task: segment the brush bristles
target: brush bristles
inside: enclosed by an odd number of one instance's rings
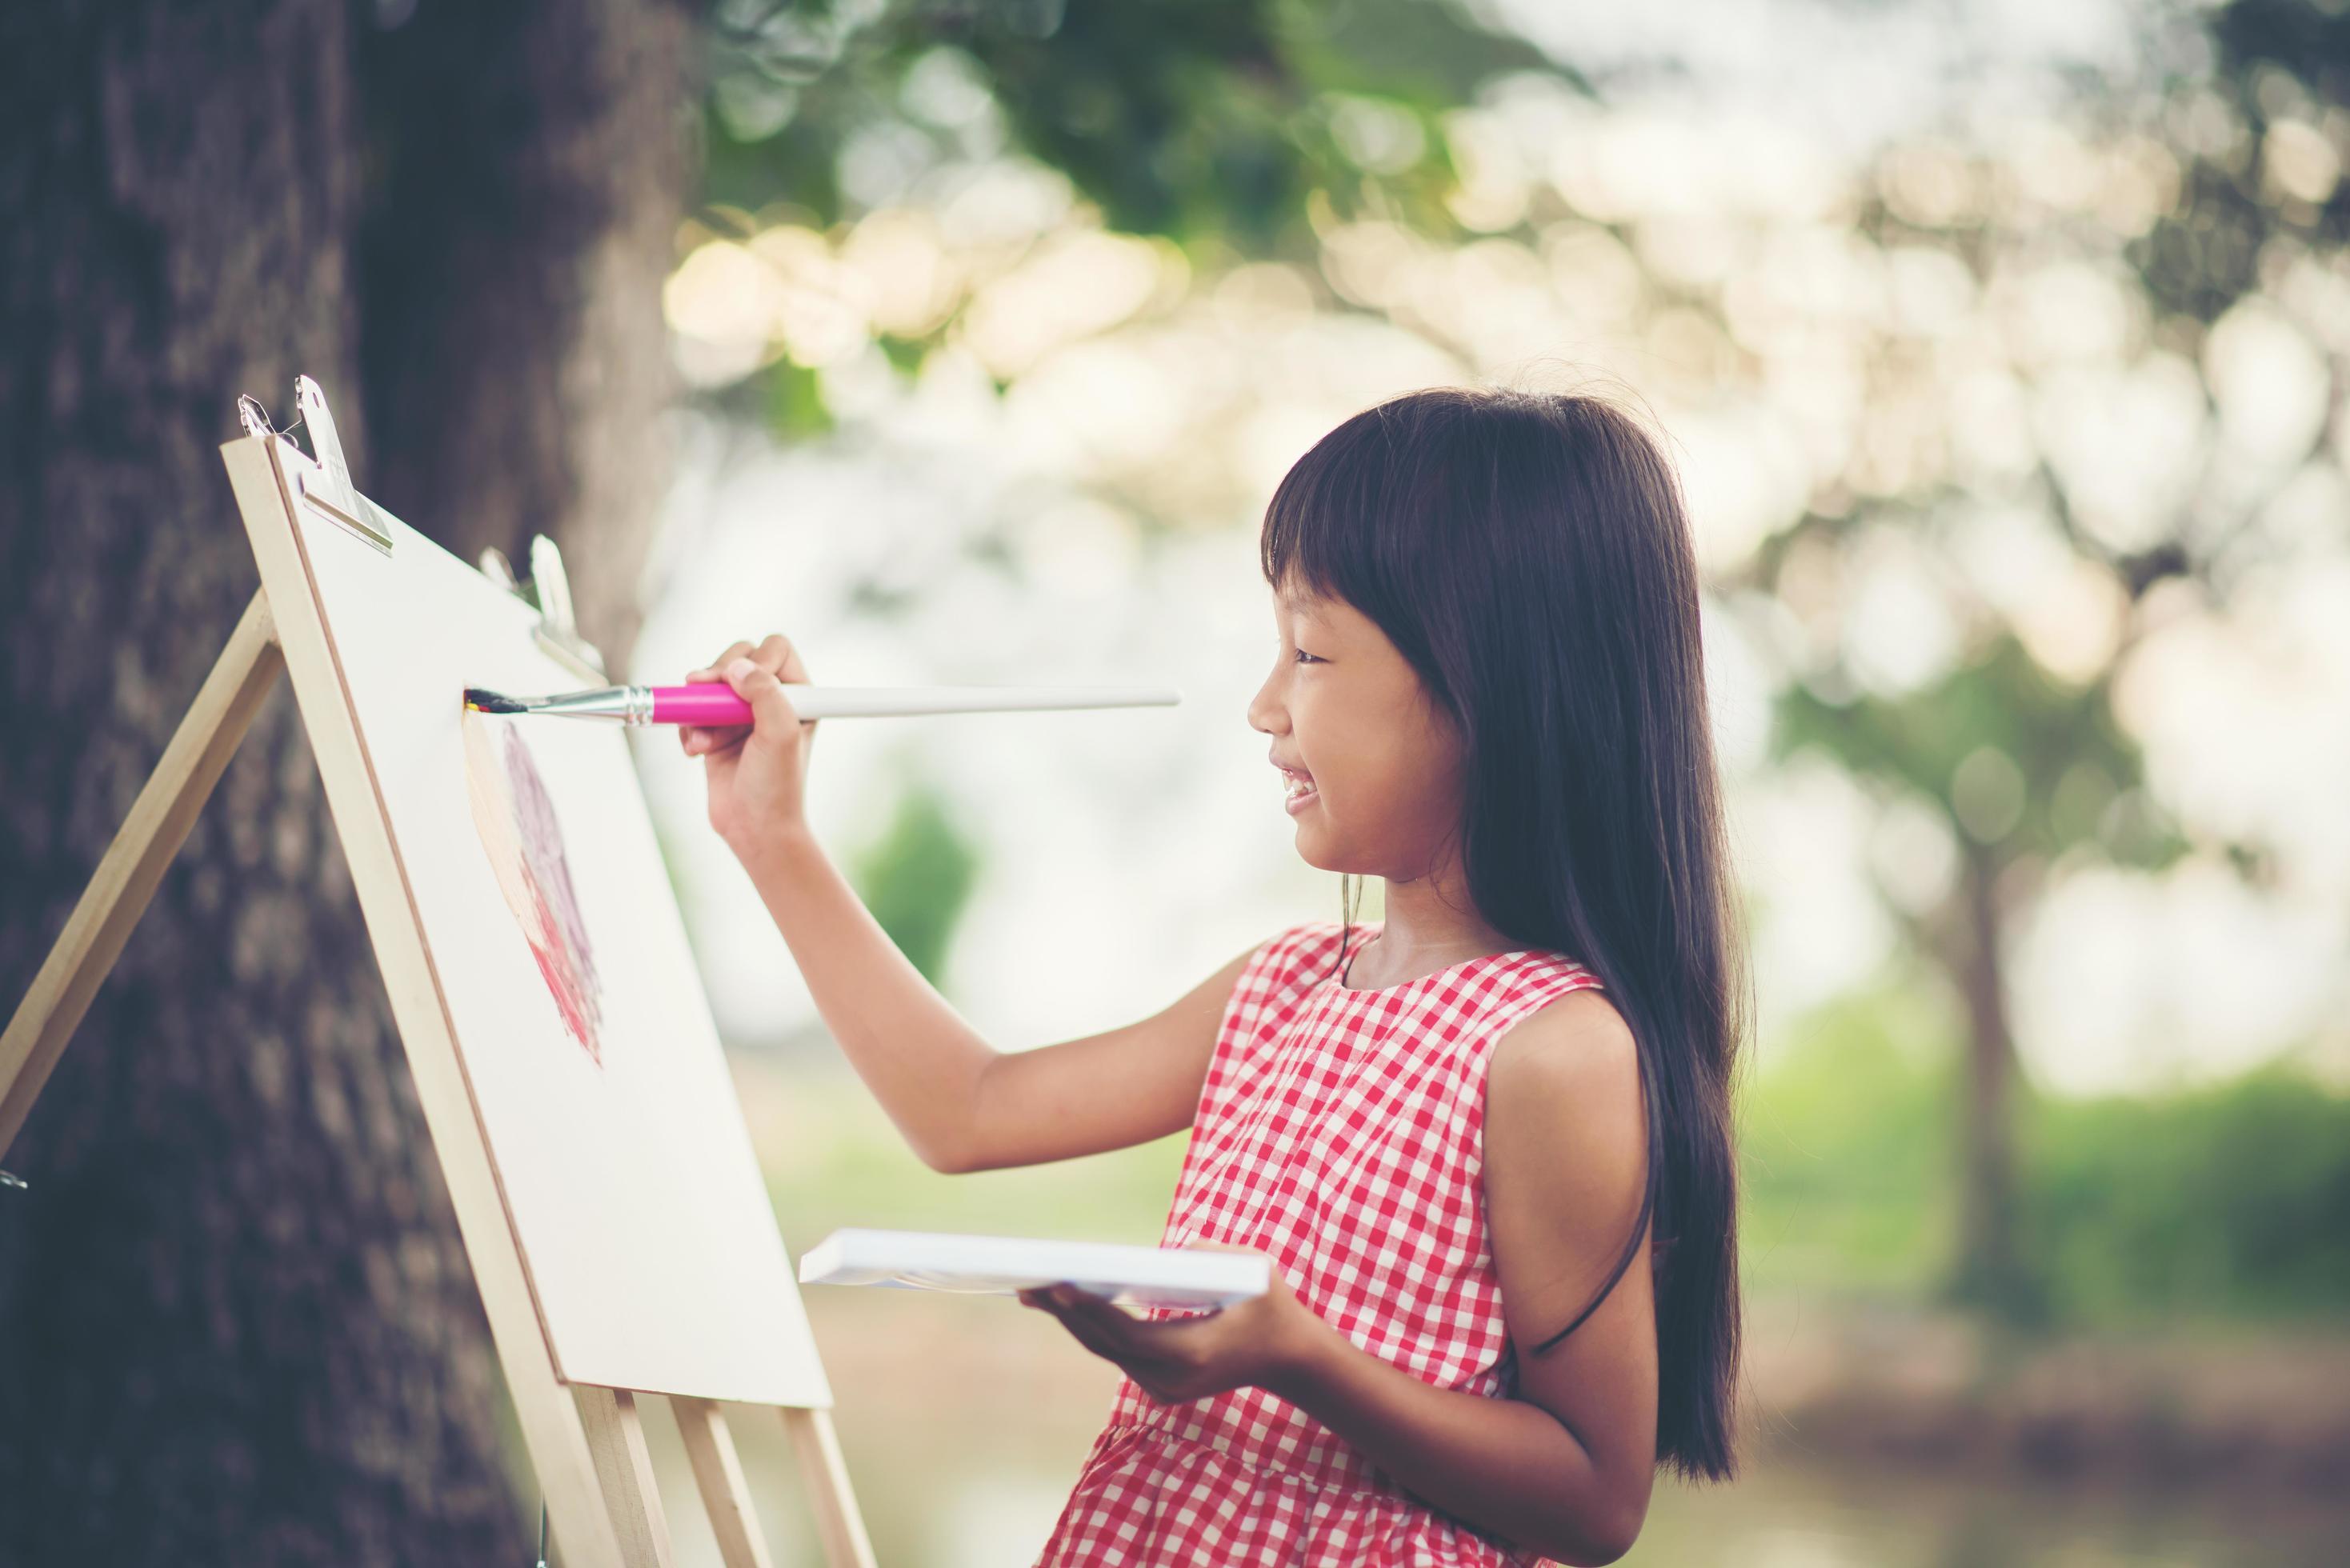
[[[463,694],[465,706],[471,710],[491,713],[519,713],[526,711],[526,705],[522,701],[494,691],[468,688]]]

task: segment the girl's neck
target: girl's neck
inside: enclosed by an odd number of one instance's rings
[[[1424,881],[1387,885],[1383,920],[1375,923],[1368,940],[1347,961],[1347,983],[1356,988],[1377,987],[1402,982],[1488,953],[1510,950],[1513,942],[1466,909],[1467,899],[1455,895],[1449,903]]]

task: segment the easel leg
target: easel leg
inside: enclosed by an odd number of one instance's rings
[[[785,1407],[781,1412],[799,1462],[804,1481],[816,1515],[827,1562],[837,1568],[876,1568],[872,1549],[852,1492],[829,1410]]]
[[[632,1392],[577,1384],[574,1388],[598,1477],[620,1542],[623,1560],[630,1568],[672,1568],[671,1545],[639,1415]]]
[[[20,1129],[63,1049],[148,904],[260,704],[285,667],[265,599],[256,592],[103,858],[0,1041],[0,1151],[4,1153]]]
[[[771,1568],[771,1561],[754,1510],[733,1440],[723,1412],[713,1400],[672,1396],[671,1402],[726,1568]]]

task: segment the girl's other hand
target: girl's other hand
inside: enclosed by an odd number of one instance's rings
[[[1259,1386],[1296,1403],[1319,1355],[1338,1333],[1296,1296],[1278,1265],[1269,1265],[1269,1288],[1264,1295],[1194,1315],[1157,1320],[1141,1317],[1107,1299],[1064,1283],[1016,1292],[1021,1303],[1050,1313],[1088,1350],[1118,1366],[1155,1402],[1179,1405],[1242,1386]],[[1193,1241],[1189,1247],[1264,1255],[1259,1248]]]
[[[752,705],[754,722],[748,727],[678,726],[681,747],[686,755],[704,757],[710,826],[745,863],[776,844],[806,832],[804,788],[816,721],[799,721],[785,692],[788,683],[811,684],[809,674],[788,640],[778,633],[755,645],[736,641],[706,668],[687,672],[687,683],[723,681]]]

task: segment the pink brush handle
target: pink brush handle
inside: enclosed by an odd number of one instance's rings
[[[742,727],[753,724],[753,712],[749,704],[724,683],[700,683],[681,686],[653,686],[653,722],[714,727]]]

